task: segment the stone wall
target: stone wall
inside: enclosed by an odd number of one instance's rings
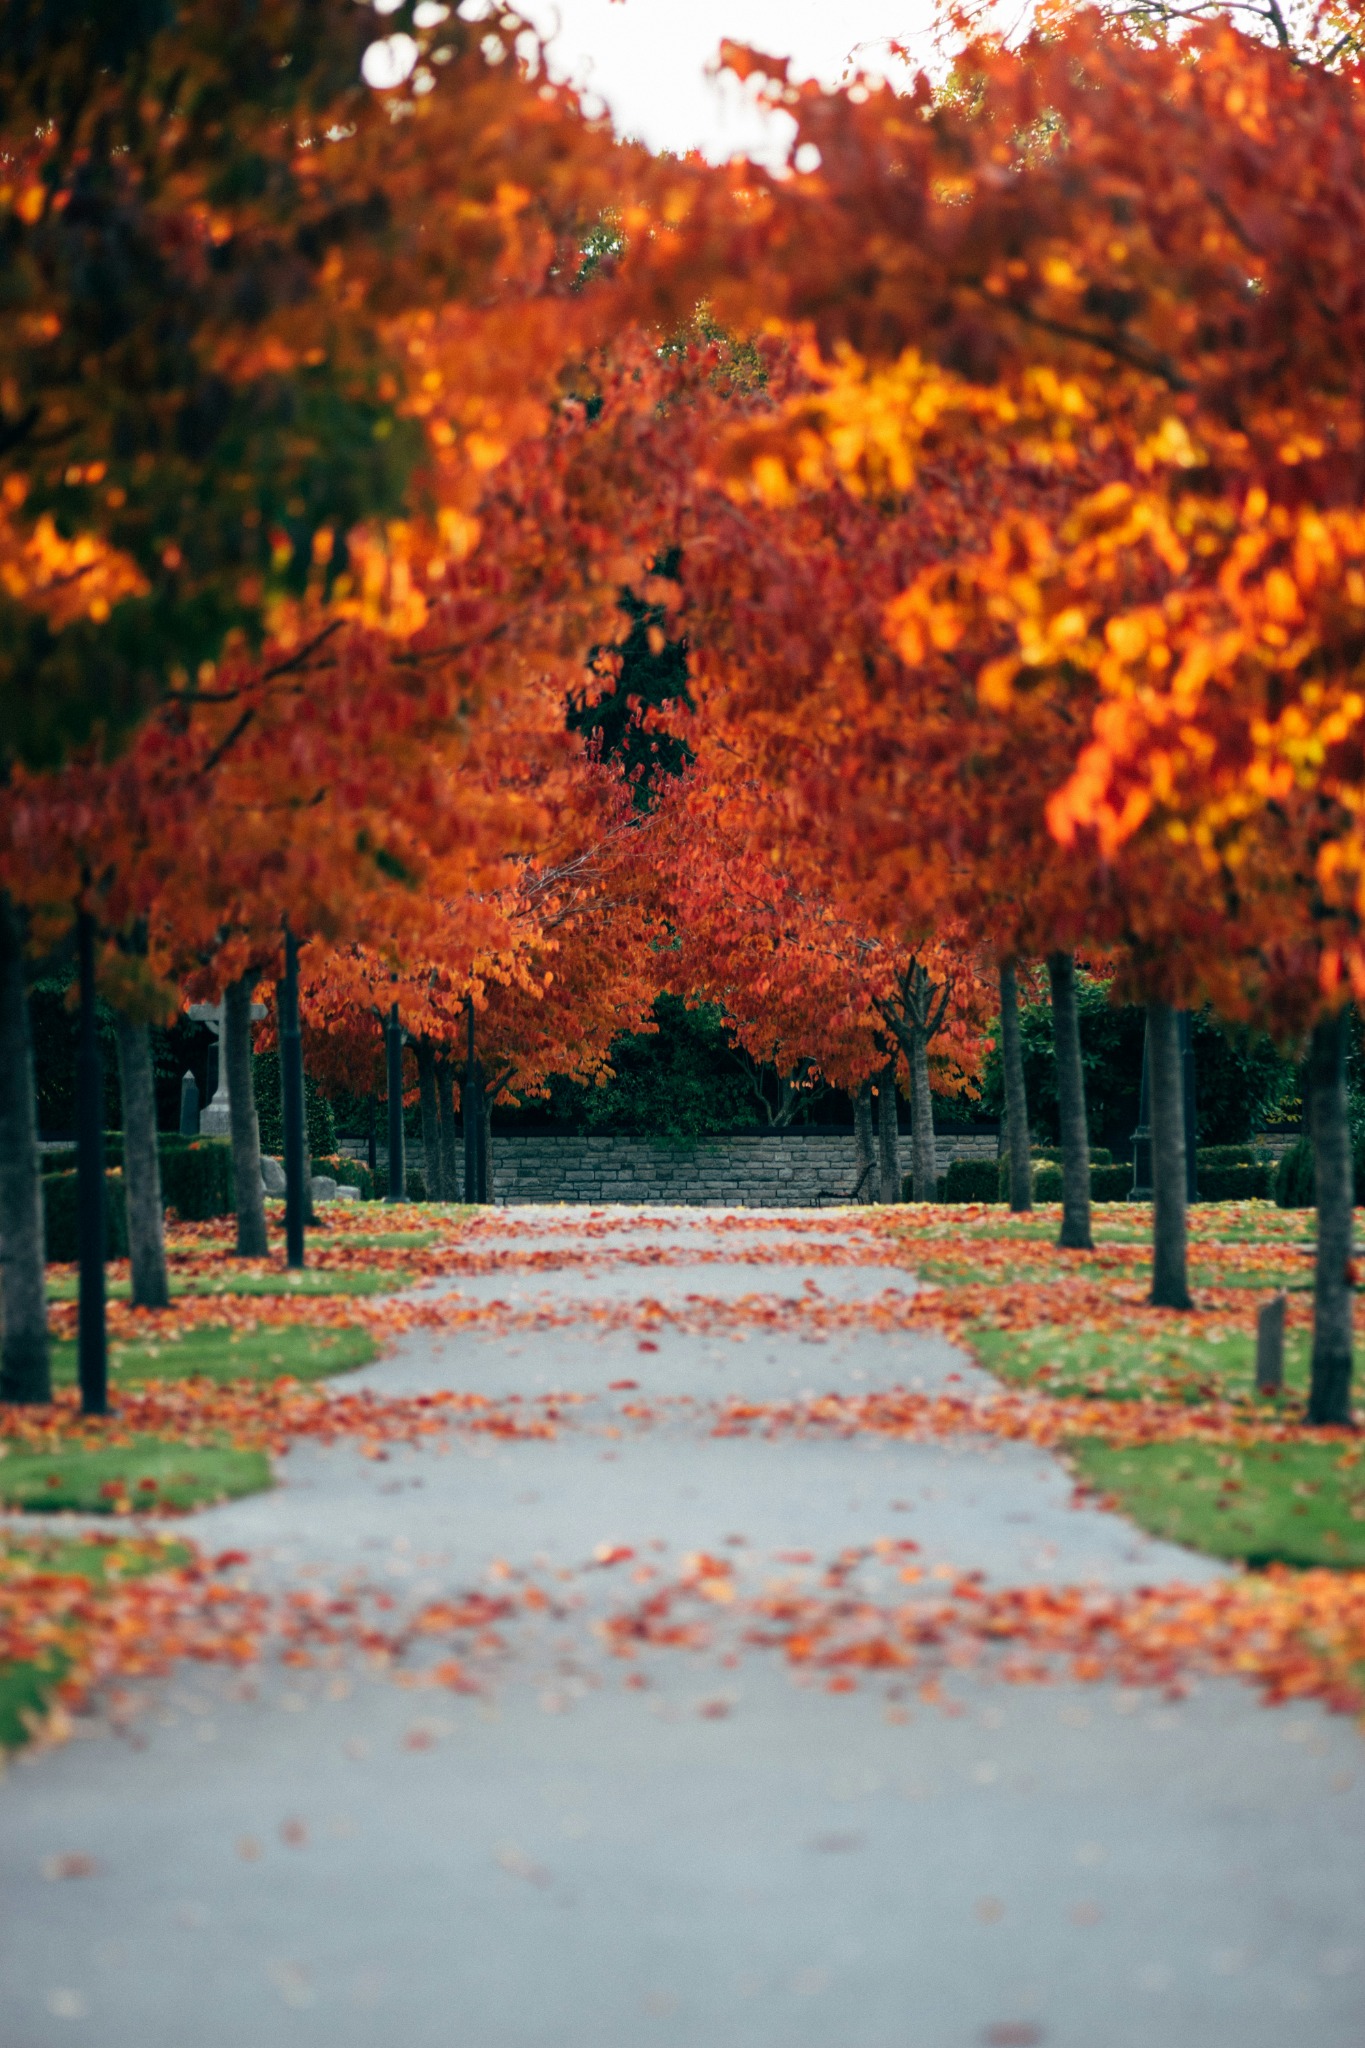
[[[831,1205],[847,1199],[857,1175],[853,1133],[794,1132],[716,1137],[683,1147],[618,1136],[499,1135],[495,1129],[492,1153],[492,1195],[499,1203],[608,1202],[649,1202],[746,1207]],[[936,1141],[940,1174],[955,1156],[995,1155],[996,1139],[993,1133],[969,1133]],[[909,1137],[901,1134],[901,1171],[909,1171]]]

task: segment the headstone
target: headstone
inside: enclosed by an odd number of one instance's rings
[[[211,1100],[200,1113],[198,1129],[200,1135],[223,1137],[230,1135],[231,1123],[227,1065],[223,1040],[224,1005],[221,1000],[216,1003],[194,1003],[189,1006],[188,1014],[192,1020],[206,1023],[214,1035],[217,1052],[216,1071],[216,1088]],[[265,1016],[264,1004],[252,1004],[250,1014],[254,1020]]]
[[[268,1195],[281,1197],[285,1195],[287,1186],[285,1172],[280,1162],[269,1155],[263,1155],[261,1159],[261,1169],[263,1188]]]
[[[198,1086],[192,1072],[187,1070],[182,1078],[179,1131],[182,1136],[193,1137],[199,1135],[200,1102]]]
[[[336,1188],[335,1200],[346,1202],[358,1201],[360,1197],[360,1190],[353,1185],[339,1182]]]
[[[1269,1395],[1279,1394],[1283,1389],[1284,1337],[1287,1296],[1282,1290],[1258,1310],[1257,1321],[1256,1378],[1257,1393]]]
[[[330,1202],[338,1198],[338,1184],[334,1178],[324,1175],[313,1175],[309,1184],[310,1195],[314,1204]]]

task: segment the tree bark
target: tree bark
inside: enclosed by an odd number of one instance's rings
[[[894,1058],[884,1070],[879,1081],[877,1132],[879,1165],[879,1198],[882,1204],[898,1204],[901,1199],[901,1177],[899,1156],[896,1063]]]
[[[865,1080],[860,1084],[854,1099],[854,1123],[857,1173],[857,1182],[852,1199],[857,1203],[869,1205],[875,1201],[876,1152],[871,1102],[871,1080]]]
[[[912,1190],[915,1201],[934,1202],[937,1197],[937,1165],[932,1102],[927,1055],[929,1035],[916,1023],[911,1029],[911,1043],[909,1059],[912,1124]]]
[[[388,1145],[388,1203],[402,1203],[406,1198],[406,1177],[403,1108],[403,1036],[398,1005],[393,1003],[386,1026]]]
[[[442,1191],[440,1199],[447,1202],[457,1202],[460,1197],[457,1158],[456,1122],[453,1095],[453,1070],[448,1060],[438,1059],[436,1065],[436,1084]]]
[[[444,1200],[443,1179],[438,1110],[435,1048],[427,1038],[420,1038],[416,1044],[416,1059],[418,1071],[420,1115],[423,1143],[425,1187],[427,1200]]]
[[[483,1205],[491,1202],[493,1152],[491,1122],[493,1103],[492,1093],[483,1086],[481,1080],[480,1091],[481,1117],[479,1135],[479,1200]]]
[[[1185,1310],[1191,1306],[1187,1274],[1187,1203],[1184,1063],[1178,1014],[1170,1005],[1155,1002],[1148,1005],[1147,1019],[1153,1190],[1153,1252],[1151,1305]]]
[[[1058,951],[1048,957],[1057,1077],[1063,1177],[1063,1212],[1058,1244],[1064,1248],[1092,1249],[1093,1243],[1091,1228],[1088,1137],[1073,954]]]
[[[150,1036],[148,1026],[119,1013],[115,1017],[123,1132],[123,1169],[132,1298],[133,1306],[155,1309],[168,1307],[169,1298]]]
[[[19,919],[8,896],[0,893],[0,1287],[3,1309],[3,1340],[0,1346],[0,1402],[45,1403],[51,1399],[45,1280],[44,1229],[35,1108],[31,1030]]]
[[[1314,1153],[1317,1235],[1314,1301],[1314,1327],[1308,1421],[1311,1425],[1350,1425],[1353,1360],[1351,1263],[1354,1189],[1345,1064],[1350,1011],[1343,1009],[1314,1026],[1306,1068],[1310,1125]]]
[[[225,1059],[230,1110],[230,1133],[237,1228],[236,1254],[241,1257],[265,1257],[268,1248],[258,1119],[254,1095],[251,1010],[256,977],[250,974],[227,986],[223,999],[222,1055]]]
[[[1016,961],[1012,958],[1000,961],[1001,1047],[1004,1084],[1009,1167],[1009,1206],[1012,1213],[1028,1213],[1032,1207],[1032,1172],[1029,1128],[1019,1015]]]

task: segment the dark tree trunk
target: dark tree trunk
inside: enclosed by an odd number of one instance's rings
[[[1317,1224],[1313,1343],[1308,1420],[1313,1425],[1350,1424],[1353,1361],[1351,1265],[1354,1191],[1345,1062],[1350,1010],[1320,1020],[1313,1030],[1306,1068],[1311,1133],[1314,1153]]]
[[[440,1199],[451,1203],[459,1200],[459,1182],[457,1156],[456,1121],[453,1094],[453,1071],[449,1062],[439,1058],[436,1065],[436,1085],[442,1192]]]
[[[1016,962],[1011,958],[1000,962],[1001,1046],[1005,1099],[1009,1170],[1009,1206],[1013,1213],[1028,1213],[1032,1207],[1032,1175],[1030,1139],[1019,1014]]]
[[[898,1114],[896,1064],[894,1059],[883,1072],[879,1081],[877,1130],[879,1166],[879,1199],[884,1204],[895,1204],[901,1201],[901,1179],[898,1138]]]
[[[130,1263],[131,1299],[134,1306],[155,1309],[168,1307],[169,1299],[150,1033],[146,1023],[137,1023],[120,1013],[115,1018],[123,1129],[123,1171]]]
[[[108,1412],[105,1263],[106,1247],[103,1065],[97,1027],[94,919],[88,911],[79,912],[77,922],[80,1004],[76,1100],[77,1124],[77,1231],[79,1266],[78,1371],[83,1413],[103,1415]]]
[[[375,1095],[371,1094],[368,1098],[367,1157],[368,1168],[372,1176],[377,1172],[377,1105]]]
[[[286,1259],[288,1267],[302,1269],[305,1258],[305,1225],[308,1214],[308,1196],[303,1065],[298,1000],[298,943],[291,933],[285,932],[285,976],[277,986],[277,1001],[286,1197]]]
[[[3,1289],[3,1343],[0,1349],[0,1401],[45,1403],[51,1399],[45,1283],[44,1229],[35,1108],[31,1026],[25,982],[21,927],[11,899],[0,893],[0,1273]]]
[[[857,1203],[870,1204],[875,1201],[876,1151],[871,1101],[871,1081],[866,1079],[860,1084],[854,1099],[854,1120],[857,1180],[852,1199]]]
[[[229,1097],[230,1134],[237,1227],[237,1256],[265,1257],[268,1247],[258,1119],[254,1096],[251,1009],[256,977],[250,974],[229,985],[224,992],[222,1039]]]
[[[915,1201],[934,1202],[937,1197],[937,1162],[928,1061],[928,1033],[917,1024],[912,1027],[909,1059],[912,1124],[912,1191]]]
[[[1187,1274],[1187,1223],[1186,1136],[1184,1126],[1185,1080],[1179,1016],[1168,1004],[1150,1003],[1147,1010],[1147,1023],[1153,1191],[1153,1254],[1151,1304],[1183,1310],[1191,1307]]]
[[[1088,1137],[1073,955],[1059,951],[1048,957],[1057,1077],[1063,1182],[1063,1208],[1059,1247],[1092,1249]]]
[[[479,1095],[481,1112],[479,1124],[479,1202],[487,1205],[491,1200],[492,1168],[492,1140],[491,1121],[493,1102],[492,1095],[484,1085],[484,1075],[480,1073]]]
[[[440,1141],[435,1048],[429,1040],[422,1038],[415,1043],[419,1085],[420,1118],[423,1142],[424,1172],[427,1200],[445,1200]]]
[[[388,1157],[389,1179],[387,1200],[391,1203],[400,1203],[406,1199],[403,1114],[403,1036],[397,1003],[392,1006],[386,1029],[388,1114]]]

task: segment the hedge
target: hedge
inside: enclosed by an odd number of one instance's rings
[[[1274,1199],[1282,1208],[1308,1208],[1316,1206],[1315,1179],[1311,1139],[1304,1135],[1281,1158],[1274,1182]],[[1365,1135],[1355,1141],[1353,1149],[1354,1177],[1354,1202],[1359,1206],[1365,1199]]]
[[[1129,1166],[1103,1162],[1090,1167],[1090,1197],[1092,1202],[1103,1203],[1127,1200],[1132,1184],[1132,1170]],[[1034,1200],[1041,1202],[1060,1202],[1063,1198],[1063,1178],[1061,1166],[1048,1163],[1037,1167],[1034,1178]]]
[[[77,1211],[77,1175],[74,1170],[42,1176],[42,1191],[46,1258],[51,1261],[73,1263],[79,1257]],[[105,1174],[105,1223],[106,1257],[127,1257],[126,1208],[121,1170],[115,1169]]]
[[[965,1158],[952,1161],[939,1182],[939,1200],[950,1203],[998,1203],[1001,1199],[997,1160]],[[903,1187],[902,1200],[912,1200],[912,1180],[907,1176]]]
[[[427,1200],[424,1176],[420,1169],[409,1167],[405,1171],[405,1199],[412,1201],[423,1201]],[[387,1199],[389,1182],[387,1161],[381,1160],[377,1165],[373,1178],[373,1198],[380,1200]]]
[[[284,1148],[279,1059],[278,1050],[270,1050],[253,1056],[253,1083],[262,1153],[281,1156]],[[306,1142],[310,1155],[316,1159],[333,1157],[337,1150],[337,1133],[331,1104],[317,1089],[311,1078],[304,1074]]]
[[[230,1142],[225,1139],[201,1138],[162,1148],[160,1159],[163,1202],[184,1221],[201,1220],[234,1213],[235,1195]]]
[[[1206,1201],[1232,1201],[1267,1198],[1271,1193],[1273,1174],[1272,1165],[1266,1161],[1204,1166],[1201,1152],[1197,1170],[1197,1182],[1199,1198]]]
[[[369,1201],[375,1198],[375,1178],[367,1164],[345,1155],[322,1155],[313,1160],[313,1172],[328,1175],[342,1185],[358,1188],[362,1200]]]
[[[1196,1163],[1201,1175],[1206,1168],[1218,1169],[1228,1167],[1261,1165],[1265,1163],[1263,1156],[1258,1154],[1250,1144],[1229,1144],[1199,1147],[1196,1152]]]
[[[1040,1161],[1060,1165],[1063,1159],[1063,1151],[1059,1148],[1039,1147],[1031,1147],[1030,1156],[1036,1166]],[[1099,1165],[1106,1166],[1113,1164],[1112,1152],[1106,1148],[1095,1146],[1090,1148],[1089,1159],[1092,1167]]]

